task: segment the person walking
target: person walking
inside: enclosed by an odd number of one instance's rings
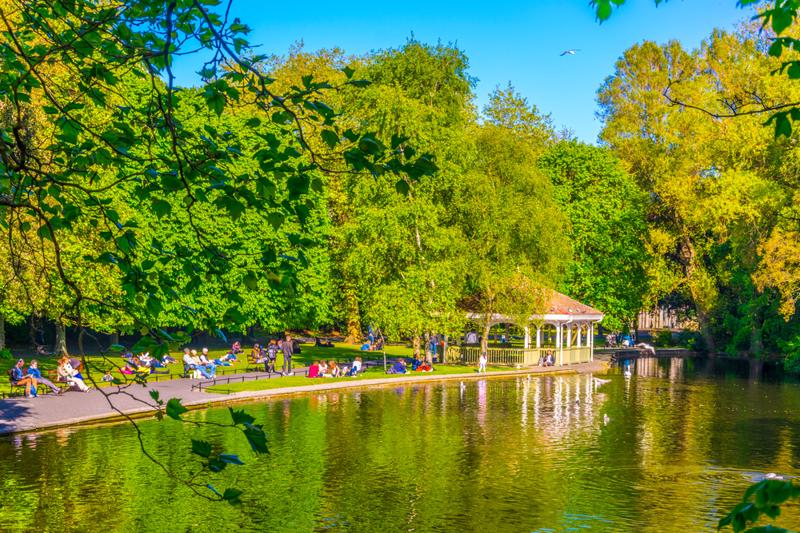
[[[283,375],[289,375],[292,370],[291,363],[293,351],[293,344],[291,336],[287,334],[281,346],[281,350],[283,354]]]
[[[479,364],[478,373],[486,373],[486,367],[488,359],[487,354],[486,352],[482,352],[479,359]]]
[[[267,347],[267,356],[264,362],[265,368],[265,372],[271,373],[275,373],[275,364],[279,347],[275,339],[271,339]]]

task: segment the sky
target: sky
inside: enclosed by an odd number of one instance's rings
[[[543,112],[550,114],[556,127],[571,129],[579,140],[595,143],[602,125],[596,117],[596,92],[607,76],[613,73],[614,63],[628,47],[647,39],[661,43],[677,38],[688,48],[695,48],[716,28],[730,29],[752,15],[752,11],[736,8],[736,0],[671,0],[656,6],[654,0],[628,0],[606,23],[598,24],[588,0],[508,0],[501,2],[464,0],[458,3],[415,0],[396,2],[355,1],[339,2],[308,0],[283,7],[261,0],[234,0],[231,13],[252,28],[249,42],[260,45],[257,53],[284,55],[293,44],[302,41],[307,51],[337,47],[349,54],[359,55],[375,50],[400,47],[411,36],[422,42],[455,44],[467,54],[470,62],[470,74],[479,80],[475,89],[478,108],[483,107],[493,89],[511,82],[518,91]],[[196,84],[197,59],[186,59],[175,66],[177,81],[184,85]],[[566,49],[580,49],[574,56],[559,56]]]

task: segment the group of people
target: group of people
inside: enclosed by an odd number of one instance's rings
[[[433,372],[434,368],[428,362],[421,359],[419,352],[415,352],[410,367],[411,365],[410,372]],[[408,366],[405,360],[399,357],[386,371],[387,374],[405,374],[409,372]]]
[[[25,397],[34,398],[38,396],[42,386],[48,387],[53,394],[60,394],[62,390],[42,374],[37,360],[31,360],[26,370],[24,359],[18,359],[16,363],[9,371],[9,375],[12,385],[25,388]],[[86,393],[91,388],[86,384],[81,371],[81,361],[64,356],[59,359],[56,373],[58,381],[66,383],[72,388]]]
[[[307,378],[315,378],[355,377],[364,370],[363,362],[361,357],[356,357],[350,366],[340,366],[333,359],[327,362],[323,360],[319,361],[313,361],[309,367],[307,373]]]
[[[295,353],[299,353],[299,347],[295,346],[295,343],[290,335],[286,335],[285,339],[271,339],[267,345],[254,344],[249,360],[252,364],[263,364],[265,372],[272,373],[276,373],[276,362],[279,352],[283,355],[282,375],[288,375],[292,373],[292,357]]]
[[[188,376],[194,379],[213,379],[216,375],[216,368],[222,366],[228,366],[237,361],[235,344],[223,357],[211,359],[208,348],[204,347],[198,355],[197,349],[184,348],[184,353],[182,359],[184,366],[184,373]],[[240,354],[242,349],[239,349]]]

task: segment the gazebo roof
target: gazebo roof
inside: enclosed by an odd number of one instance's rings
[[[588,305],[584,304],[561,293],[553,290],[547,314],[560,315],[599,315],[601,318],[605,315],[600,311]]]
[[[594,322],[598,322],[602,320],[604,316],[603,312],[552,289],[549,303],[544,314],[538,314],[530,317],[530,321],[539,321],[555,323],[566,323],[575,320]],[[494,313],[491,318],[492,323],[515,322],[514,318],[500,313]],[[475,311],[471,311],[466,314],[471,319],[483,319],[484,315]]]

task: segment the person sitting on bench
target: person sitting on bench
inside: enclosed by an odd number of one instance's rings
[[[88,392],[89,388],[85,383],[81,375],[78,370],[74,368],[69,358],[67,357],[62,357],[59,361],[59,365],[57,371],[59,376],[59,380],[69,383],[72,386],[76,387],[83,392]]]
[[[43,377],[39,368],[38,367],[38,360],[32,359],[27,370],[27,375],[35,379],[37,383],[42,384],[50,388],[51,392],[55,394],[60,394],[62,390],[55,385],[49,380]]]
[[[34,377],[27,375],[23,372],[24,360],[20,358],[15,365],[9,371],[10,380],[13,386],[25,386],[25,397],[37,397],[37,389],[36,391],[37,381]]]

